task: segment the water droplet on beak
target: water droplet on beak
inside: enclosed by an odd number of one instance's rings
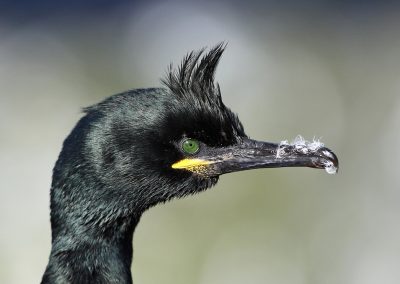
[[[329,174],[336,174],[338,172],[338,168],[334,165],[334,163],[330,161],[326,161],[324,165],[325,167],[325,171]]]

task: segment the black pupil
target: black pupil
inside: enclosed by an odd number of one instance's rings
[[[193,154],[198,151],[199,146],[197,141],[195,140],[189,139],[185,141],[182,146],[183,149],[186,153]]]

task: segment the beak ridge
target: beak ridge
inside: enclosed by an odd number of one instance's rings
[[[210,173],[218,175],[238,171],[260,168],[295,167],[308,167],[320,169],[324,169],[331,174],[337,173],[339,165],[338,159],[334,152],[327,148],[318,141],[308,142],[303,139],[300,143],[295,141],[290,144],[285,141],[278,143],[263,142],[245,138],[240,144],[224,148],[219,149],[214,153],[212,157],[203,157],[202,159],[209,161],[208,166]]]

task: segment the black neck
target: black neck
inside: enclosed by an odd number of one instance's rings
[[[74,227],[72,235],[69,231],[73,229],[68,224],[64,224],[65,229],[60,232],[53,229],[53,233],[52,248],[49,262],[42,280],[42,284],[55,283],[132,283],[131,271],[132,251],[132,239],[134,230],[140,218],[122,218],[124,219],[114,221],[112,226],[104,226],[104,223],[101,228],[89,229],[84,227],[78,228]]]

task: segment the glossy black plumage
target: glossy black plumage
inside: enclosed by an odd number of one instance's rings
[[[276,144],[253,141],[248,139],[238,118],[222,102],[219,86],[214,83],[214,72],[225,46],[218,45],[203,56],[203,51],[193,52],[186,56],[178,71],[171,68],[163,81],[165,88],[139,89],[112,96],[100,103],[85,109],[85,113],[65,141],[54,169],[51,190],[51,209],[52,247],[49,262],[41,283],[131,283],[132,235],[143,211],[156,204],[202,191],[214,185],[221,174],[239,170],[259,167],[286,166],[299,166],[322,167],[326,160],[337,161],[336,157],[331,158],[316,152],[307,157],[294,152],[284,160],[276,157]],[[189,137],[200,141],[201,147],[195,157],[185,154],[180,147],[183,139]],[[189,166],[183,170],[172,167],[178,161],[195,159],[207,162],[199,167]],[[302,160],[295,162],[300,155]]]
[[[85,115],[79,122],[65,141],[61,153],[54,169],[51,196],[52,249],[49,263],[42,283],[131,283],[130,268],[132,252],[132,233],[143,211],[151,206],[175,197],[180,197],[206,189],[217,182],[217,177],[203,179],[186,172],[178,172],[170,168],[171,163],[182,157],[176,147],[183,135],[194,137],[210,145],[226,145],[244,134],[242,127],[237,119],[222,103],[218,89],[214,87],[212,77],[224,47],[218,46],[209,53],[196,68],[200,53],[193,53],[186,58],[179,72],[170,71],[164,83],[170,88],[139,89],[115,95],[96,105],[85,109]]]

